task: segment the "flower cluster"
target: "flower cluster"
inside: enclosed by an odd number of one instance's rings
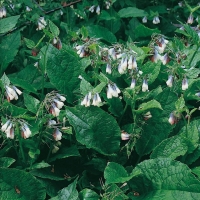
[[[94,5],[90,7],[89,10],[92,14],[95,10],[96,8],[96,14],[99,15],[101,10],[99,5],[97,6]]]
[[[45,28],[46,25],[47,27],[47,23],[44,18],[45,17],[40,17],[38,20],[38,26],[36,30],[41,30]]]
[[[18,95],[21,95],[22,93],[17,87],[13,86],[8,86],[6,85],[5,89],[5,93],[6,97],[9,102],[14,99],[17,100],[18,99]]]
[[[168,87],[172,87],[173,86],[174,78],[171,74],[170,76],[169,74],[168,79],[166,82],[166,83]],[[182,81],[182,90],[184,90],[188,89],[189,85],[188,83],[188,79],[185,77]]]
[[[7,12],[6,11],[5,7],[1,7],[0,10],[0,19],[4,17],[6,17]]]
[[[30,129],[27,124],[26,122],[20,120],[17,122],[15,122],[11,120],[7,120],[5,124],[2,125],[1,130],[1,131],[6,133],[6,137],[12,139],[14,139],[14,133],[15,123],[19,123],[20,124],[21,136],[22,138],[26,139],[30,137],[31,133]]]
[[[89,92],[84,98],[81,102],[81,105],[85,105],[83,106],[88,107],[91,105],[95,106],[99,106],[101,102],[102,102],[100,97],[98,93],[95,93],[93,96],[91,92]],[[92,105],[91,103],[92,97],[93,98]]]
[[[107,98],[110,99],[113,97],[118,97],[119,93],[121,93],[120,89],[117,87],[115,83],[113,84],[108,84],[107,93]]]
[[[133,70],[137,70],[137,65],[136,58],[131,55],[129,58],[126,56],[122,58],[120,64],[118,66],[118,71],[120,74],[124,74],[126,72],[127,68]]]
[[[57,122],[54,120],[49,120],[48,122],[48,126],[49,128],[53,128],[54,129],[53,133],[53,137],[55,141],[58,141],[62,139],[62,134],[59,129],[56,125],[57,125]]]
[[[64,105],[64,103],[63,103],[66,99],[66,98],[58,93],[55,92],[55,91],[51,91],[53,92],[47,94],[43,102],[43,103],[48,111],[55,117],[59,116],[60,110]]]

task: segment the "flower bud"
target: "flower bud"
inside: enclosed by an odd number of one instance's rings
[[[56,128],[53,134],[54,140],[57,141],[61,140],[62,138],[62,133],[58,130],[60,129]]]
[[[157,24],[160,23],[160,20],[158,16],[155,16],[153,19],[153,24]]]
[[[188,24],[192,24],[194,19],[193,20],[193,16],[194,15],[190,14],[187,21]]]
[[[142,19],[142,23],[147,23],[147,17],[145,15]]]
[[[173,83],[173,76],[171,75],[169,75],[168,80],[167,79],[166,83],[168,87],[172,87]]]
[[[1,131],[4,132],[6,132],[4,131],[8,128],[8,124],[9,125],[11,121],[9,120],[1,127]]]
[[[98,16],[100,13],[100,6],[98,5],[96,9],[96,12]]]
[[[106,69],[106,73],[111,74],[112,73],[111,69],[111,65],[109,64],[107,64]]]
[[[146,79],[143,80],[142,88],[142,92],[144,92],[148,91],[148,83]]]
[[[184,90],[188,89],[188,82],[187,78],[184,78],[182,82],[182,90]]]
[[[121,140],[126,141],[124,140],[129,140],[130,138],[130,134],[128,134],[128,133],[123,131],[121,134]]]
[[[135,88],[136,82],[136,80],[134,79],[132,79],[130,88],[133,88],[131,89]]]
[[[176,122],[177,124],[177,119],[175,115],[173,114],[175,113],[170,113],[170,116],[168,120],[171,125],[175,124]]]

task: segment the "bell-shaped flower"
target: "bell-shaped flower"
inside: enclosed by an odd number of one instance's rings
[[[24,139],[26,139],[30,137],[31,133],[30,129],[29,128],[27,125],[27,124],[24,123],[21,128],[21,134]]]
[[[198,93],[195,93],[196,96],[200,97],[200,92],[196,92]]]
[[[118,66],[118,71],[120,74],[124,74],[125,73],[124,69],[121,64],[121,62]]]
[[[108,55],[114,60],[116,60],[116,53],[114,48],[112,48],[108,50]]]
[[[62,133],[58,130],[60,129],[56,128],[53,134],[54,140],[57,141],[61,140],[62,138]]]
[[[1,7],[0,10],[0,19],[4,17],[6,17],[7,12],[5,8],[6,7]]]
[[[182,90],[184,90],[188,89],[188,82],[187,78],[184,78],[182,82]]]
[[[52,102],[50,109],[50,113],[55,117],[59,116],[60,110],[58,107],[55,107],[57,106],[53,103]]]
[[[7,138],[14,139],[14,128],[12,127],[9,129],[8,129],[5,131],[6,135]]]
[[[153,24],[157,24],[160,23],[160,20],[158,16],[155,16],[153,19]]]
[[[128,63],[127,57],[123,58],[122,58],[121,62],[121,66],[124,71],[126,71]]]
[[[188,24],[192,24],[194,20],[193,16],[194,15],[190,14],[187,21]]]
[[[91,101],[90,103],[92,96],[90,91],[84,98],[81,102],[81,105],[85,105],[83,106],[88,107],[91,105]]]
[[[161,60],[164,66],[165,65],[170,61],[170,59],[167,53],[163,56],[161,56]]]
[[[113,85],[109,84],[108,83],[107,96],[108,100],[109,99],[113,97],[118,97],[118,95],[121,91],[119,89],[116,85],[117,84],[111,84]]]
[[[143,80],[142,88],[142,92],[144,92],[148,91],[148,83],[146,79]]]
[[[6,122],[6,123],[2,125],[1,130],[2,132],[6,132],[5,131],[8,127],[11,121],[9,120],[7,121]]]
[[[26,6],[26,11],[29,12],[32,10],[30,7]]]
[[[90,7],[89,10],[92,14],[93,13],[95,8],[95,5],[94,5]]]
[[[108,1],[105,2],[106,6],[106,9],[109,9],[111,5],[112,4]]]
[[[173,83],[173,77],[174,76],[170,75],[168,77],[168,81],[167,79],[166,83],[168,87],[172,87]]]
[[[157,50],[155,48],[154,53],[155,54],[151,57],[151,61],[157,63],[161,58],[161,57]]]
[[[60,109],[64,106],[64,103],[56,99],[52,100],[54,101],[57,108]]]
[[[93,97],[93,101],[92,105],[96,106],[100,106],[98,105],[102,102],[100,97],[98,93],[96,93],[96,95],[95,93]]]
[[[149,111],[142,116],[144,116],[144,120],[148,120],[148,119],[152,118],[151,112]]]
[[[106,66],[106,73],[111,74],[112,72],[111,65],[108,63]]]
[[[56,95],[60,100],[64,102],[66,99],[65,97],[57,93]]]
[[[96,12],[98,16],[100,13],[100,6],[98,5],[96,9]]]
[[[12,88],[8,86],[6,86],[6,93],[11,101],[12,100],[14,99],[17,100],[18,98],[18,96],[15,90]]]
[[[142,23],[147,23],[147,17],[145,15],[142,19]]]
[[[121,134],[121,140],[126,141],[124,140],[129,140],[130,138],[130,134],[129,134],[126,132],[122,131]]]
[[[16,91],[18,95],[21,95],[22,93],[23,92],[16,87],[14,86],[11,87]]]
[[[45,28],[46,25],[47,27],[47,23],[44,18],[45,17],[40,17],[38,20],[38,28],[35,30],[41,30]]]
[[[131,84],[130,88],[133,88],[131,89],[135,88],[136,82],[137,81],[133,78],[131,82]]]
[[[177,124],[177,119],[173,112],[169,114],[171,115],[170,116],[168,120],[171,125],[175,124],[176,122]]]
[[[52,126],[57,124],[55,120],[49,120],[48,122],[48,126]]]
[[[137,69],[137,64],[135,56],[133,59],[132,55],[131,55],[128,61],[128,69]]]

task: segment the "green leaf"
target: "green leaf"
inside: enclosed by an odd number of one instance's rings
[[[106,83],[105,82],[101,82],[100,84],[96,86],[93,90],[93,93],[100,93],[102,90],[106,85]]]
[[[6,36],[2,41],[2,43],[0,45],[0,51],[1,69],[1,74],[5,71],[10,62],[12,62],[18,51],[18,49],[21,43],[20,32],[18,31],[16,32],[15,32]]]
[[[156,79],[158,76],[160,72],[161,64],[161,62],[156,63],[150,62],[148,62],[143,65],[142,66],[142,71],[144,76],[147,75],[148,79],[148,84],[152,84]]]
[[[1,198],[4,199],[10,199],[15,200],[19,199],[24,200],[30,199],[39,200],[44,200],[46,196],[45,188],[42,185],[38,180],[29,173],[25,172],[21,170],[8,168],[0,168],[0,182],[1,182],[0,186]]]
[[[92,37],[99,38],[106,41],[110,43],[115,43],[117,40],[114,34],[107,29],[107,28],[97,25],[91,25],[87,27],[89,36]]]
[[[72,103],[75,97],[73,91],[79,87],[80,78],[79,80],[78,77],[81,74],[80,65],[78,58],[71,54],[70,51],[60,51],[52,46],[51,44],[48,48],[47,53],[47,60],[46,71],[51,83],[62,93],[67,95],[67,101],[71,103]]]
[[[54,37],[58,37],[58,36],[60,33],[59,29],[53,22],[49,20],[49,24],[50,30],[52,33]]]
[[[137,111],[136,109],[134,112],[139,114],[145,112],[145,111],[149,111],[151,109],[156,109],[154,108],[159,109],[163,110],[162,109],[161,104],[157,101],[156,100],[152,100],[146,103],[142,103],[139,107]]]
[[[0,160],[0,165],[1,169],[3,167],[8,167],[12,165],[15,161],[15,159],[8,157],[1,157]]]
[[[152,160],[154,158],[162,157],[174,159],[178,157],[178,156],[185,155],[188,150],[188,145],[189,141],[185,138],[179,135],[177,135],[172,137],[164,140],[156,147],[151,155]]]
[[[49,199],[52,200],[68,200],[66,199],[72,200],[76,200],[80,199],[78,197],[78,192],[76,188],[77,180],[76,178],[73,183],[69,184],[66,188],[64,188],[60,191],[59,192],[57,196],[53,198]]]
[[[31,169],[39,169],[49,167],[51,166],[49,164],[44,162],[43,160],[42,162],[36,163],[31,166]]]
[[[160,30],[156,28],[157,29],[151,29],[141,24],[137,26],[134,31],[135,35],[135,39],[146,37],[150,37],[151,35],[156,33],[160,33]]]
[[[181,199],[193,199],[198,200],[200,197],[200,183],[191,172],[191,171],[186,165],[181,163],[177,161],[174,161],[168,158],[159,158],[147,160],[143,162],[136,166],[135,170],[141,170],[142,175],[138,177],[134,177],[128,182],[132,190],[138,192],[140,196],[137,196],[137,199],[149,200],[150,199],[174,200]],[[135,199],[134,197],[131,199]]]
[[[107,101],[109,105],[109,111],[114,115],[118,117],[120,117],[123,113],[123,105],[120,99],[118,98],[110,98],[112,99],[107,99]]]
[[[53,156],[49,159],[49,162],[56,161],[54,160],[66,158],[74,156],[80,156],[80,155],[76,146],[71,146],[73,147],[65,148],[61,148],[58,152],[58,153]]]
[[[85,95],[89,93],[90,92],[92,92],[93,88],[93,86],[87,81],[83,78],[82,79],[80,84],[80,88],[81,94]]]
[[[31,40],[27,38],[24,38],[25,43],[28,48],[32,49],[36,46],[35,45],[34,41]]]
[[[185,102],[183,96],[181,96],[175,103],[176,110],[181,113],[183,108],[185,107]]]
[[[14,28],[17,23],[18,19],[19,19],[20,15],[16,15],[18,16],[13,16],[5,18],[0,20],[0,33],[5,33],[9,31]]]
[[[1,80],[5,89],[6,85],[10,85],[10,81],[8,77],[7,77],[5,73],[4,73],[2,77],[1,76]]]
[[[126,171],[122,165],[112,162],[110,162],[105,169],[104,173],[104,177],[106,180],[106,184],[115,183],[123,183],[127,181],[128,181],[135,176],[138,176],[140,174],[140,170],[136,171],[133,172],[135,173],[128,174],[128,172]]]
[[[196,161],[200,156],[200,145],[198,145],[198,147],[191,153],[186,156],[184,164],[185,162],[188,166],[189,165]]]
[[[80,200],[99,200],[99,195],[97,193],[90,189],[85,188],[85,189],[82,190],[79,194],[79,196]]]
[[[24,98],[24,103],[28,110],[36,114],[38,110],[40,101],[37,99],[25,93],[23,94]]]
[[[139,9],[135,7],[129,7],[121,9],[118,13],[120,17],[121,18],[136,17],[140,17],[147,16],[147,13],[143,10]]]
[[[92,148],[103,154],[108,155],[115,153],[119,150],[120,138],[120,130],[118,125],[114,118],[110,115],[102,110],[100,108],[91,106],[92,107],[86,108],[82,106],[77,106],[73,108],[68,107],[66,111],[67,117],[70,123],[74,128],[76,132],[76,140],[82,144],[86,145],[87,148]]]

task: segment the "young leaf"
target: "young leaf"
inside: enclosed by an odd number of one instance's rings
[[[99,200],[99,195],[97,193],[90,189],[85,188],[85,190],[84,188],[81,192],[80,190],[79,196],[80,200],[87,200],[85,199],[92,200]]]
[[[53,22],[49,20],[49,24],[50,30],[52,33],[54,37],[58,37],[59,33],[60,33],[59,29]]]
[[[11,165],[15,162],[15,159],[8,157],[1,157],[0,160],[0,167],[5,167],[5,168],[10,166]]]

